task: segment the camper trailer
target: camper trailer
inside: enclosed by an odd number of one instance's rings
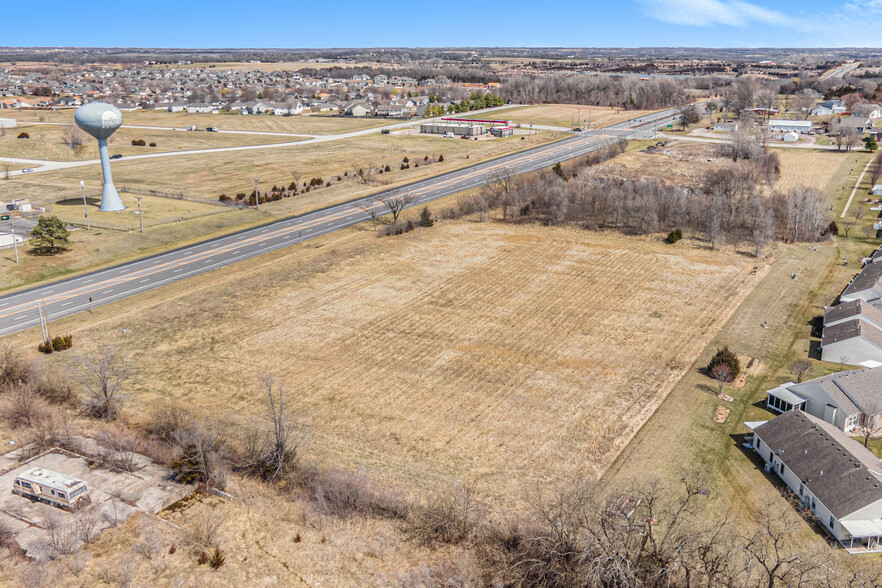
[[[73,510],[90,502],[88,490],[84,481],[37,467],[15,477],[12,493],[37,501],[40,501],[65,510]]]

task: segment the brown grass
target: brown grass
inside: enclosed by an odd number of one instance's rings
[[[234,130],[283,132],[303,134],[333,134],[381,126],[395,122],[388,119],[359,119],[326,115],[276,116],[267,114],[252,116],[245,116],[233,113],[225,113],[217,115],[181,112],[173,113],[165,111],[140,110],[123,113],[124,125],[138,125],[183,128],[193,124],[201,129],[207,126],[217,126],[219,130]],[[4,117],[15,118],[20,121],[37,121],[73,123],[74,109],[56,111],[23,109],[9,109],[4,112]]]
[[[311,454],[339,467],[363,466],[385,479],[425,489],[447,479],[477,480],[485,494],[517,499],[536,482],[591,476],[604,467],[646,419],[758,278],[749,274],[754,261],[736,255],[682,246],[674,250],[653,239],[638,239],[563,229],[455,222],[396,238],[334,236],[321,251],[298,247],[99,310],[92,316],[59,320],[56,329],[74,332],[81,354],[113,345],[139,355],[140,374],[131,410],[143,415],[158,398],[174,399],[203,414],[242,420],[260,410],[259,373],[270,372],[289,386],[309,433]]]
[[[121,128],[109,139],[109,150],[111,154],[129,155],[197,149],[204,149],[298,141],[298,137],[274,136],[270,135],[234,134],[144,129]],[[35,125],[21,124],[0,137],[0,156],[30,159],[47,159],[53,161],[70,161],[94,159],[98,158],[98,142],[83,133],[83,145],[75,149],[68,147],[64,140],[64,127],[59,125]],[[131,145],[132,140],[141,139],[148,143],[155,142],[157,147],[137,147]],[[18,139],[17,134],[23,131],[29,133],[30,139]]]
[[[579,105],[557,104],[545,104],[482,114],[467,115],[471,118],[486,118],[510,120],[523,126],[528,126],[531,122],[537,125],[544,125],[565,127],[569,128],[572,123],[580,124],[584,127],[595,128],[646,115],[654,111],[627,110],[606,107]]]

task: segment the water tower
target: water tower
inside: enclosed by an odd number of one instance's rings
[[[74,116],[76,124],[84,131],[98,140],[100,157],[104,181],[100,211],[119,211],[124,209],[125,207],[113,183],[108,152],[107,139],[122,125],[122,115],[118,108],[110,104],[99,102],[95,102],[78,107]]]

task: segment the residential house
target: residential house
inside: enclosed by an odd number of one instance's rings
[[[868,368],[864,369],[839,372],[800,383],[787,382],[767,392],[766,406],[771,412],[784,413],[794,410],[804,411],[846,433],[853,433],[866,421],[872,426],[882,418],[882,368]]]
[[[190,113],[211,113],[214,109],[213,105],[206,103],[191,103],[186,106],[186,111]]]
[[[847,110],[842,100],[827,100],[821,102],[810,110],[810,115],[817,116],[829,116],[843,113]]]
[[[840,132],[844,132],[848,129],[855,129],[859,134],[863,134],[873,128],[873,122],[868,118],[857,116],[846,117],[840,120]]]
[[[175,101],[169,103],[167,108],[169,112],[183,112],[189,103],[181,101]]]
[[[371,111],[370,106],[364,102],[351,102],[344,107],[343,112],[346,115],[356,117],[358,118],[370,115]]]
[[[767,471],[773,471],[796,495],[804,508],[811,510],[827,533],[853,554],[882,551],[882,461],[867,449],[834,426],[802,411],[790,411],[769,421],[745,423],[749,431],[746,439],[752,448],[763,460]]]
[[[732,132],[737,131],[738,127],[738,122],[730,122],[718,121],[714,123],[713,128],[714,131]]]
[[[826,309],[821,343],[822,359],[829,362],[835,362],[852,365],[882,366],[882,311],[865,300],[857,299],[850,301],[846,301]]]
[[[874,263],[866,266],[857,274],[843,291],[840,296],[840,301],[844,302],[862,299],[871,302],[882,298],[882,267],[882,263]]]
[[[871,103],[859,103],[854,106],[851,112],[852,116],[864,117],[873,120],[882,118],[882,105]]]

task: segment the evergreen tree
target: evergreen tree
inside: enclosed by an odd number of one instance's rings
[[[62,252],[70,249],[72,244],[69,238],[70,232],[62,221],[58,217],[51,215],[46,216],[41,216],[37,224],[30,234],[30,243],[34,251],[39,254],[50,255]]]

